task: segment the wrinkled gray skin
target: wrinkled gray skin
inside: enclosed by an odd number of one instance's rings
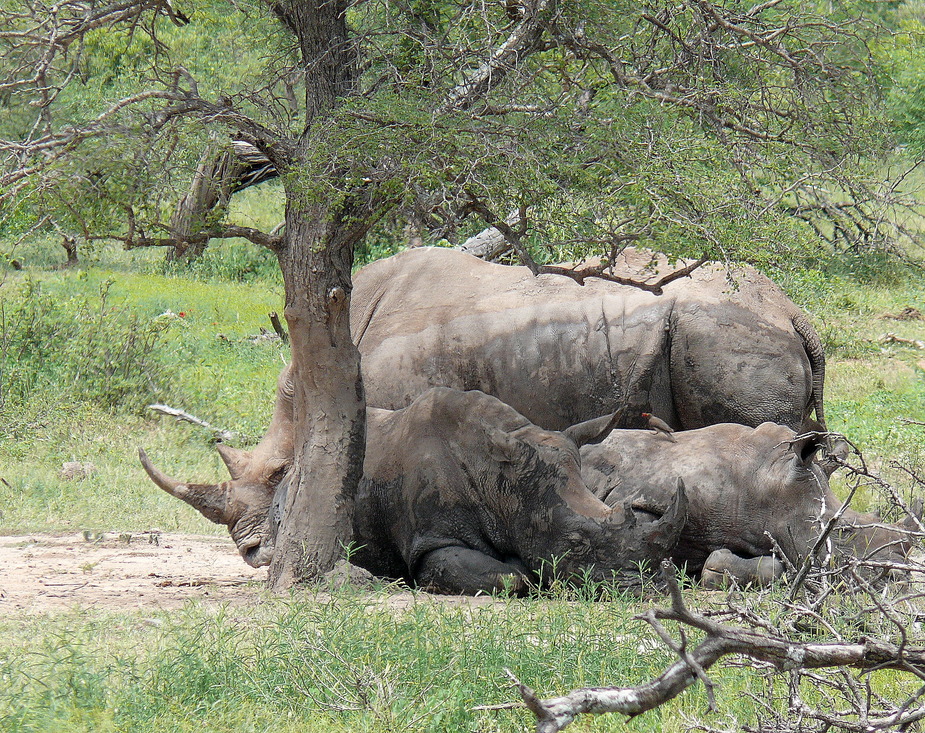
[[[600,444],[582,448],[582,474],[590,490],[607,504],[624,504],[628,499],[640,511],[653,501],[656,508],[670,496],[677,476],[687,485],[688,517],[672,555],[673,560],[697,575],[712,552],[725,549],[741,559],[772,555],[775,543],[794,566],[809,554],[823,526],[842,504],[829,488],[827,475],[813,458],[823,442],[811,436],[797,441],[793,430],[767,422],[754,429],[742,425],[722,424],[674,434],[675,443],[641,430],[615,430]],[[858,513],[848,508],[832,536],[838,548],[857,557],[902,562],[909,550],[909,537],[902,527],[882,524],[875,515]],[[731,565],[733,558],[726,556],[727,567],[741,582],[748,564]],[[773,565],[761,569],[749,582],[766,582],[774,573],[766,573]],[[723,572],[719,564],[711,570]],[[719,555],[710,562],[721,562]]]
[[[677,486],[653,512],[637,513],[622,503],[611,509],[589,492],[581,478],[578,444],[598,439],[612,428],[612,416],[575,425],[562,433],[540,429],[501,401],[482,393],[436,388],[425,393],[406,409],[395,411],[372,409],[368,410],[366,459],[356,505],[352,562],[382,577],[401,578],[435,592],[471,594],[506,589],[516,592],[547,582],[554,565],[557,576],[574,581],[601,580],[638,570],[638,563],[657,563],[674,547],[687,510],[684,486]],[[245,560],[254,565],[267,564],[272,557],[274,532],[287,484],[278,464],[279,452],[265,439],[251,455],[222,450],[234,480],[213,486],[183,484],[157,471],[142,452],[142,463],[156,484],[200,510],[206,517],[227,525]],[[291,415],[291,398],[283,372],[271,436],[280,416]]]
[[[431,386],[481,390],[504,401],[537,425],[554,430],[625,407],[623,427],[644,427],[643,411],[654,414],[675,429],[692,429],[724,421],[756,426],[768,420],[798,429],[814,409],[821,424],[824,359],[820,340],[807,319],[775,284],[752,269],[709,265],[667,285],[660,297],[633,287],[589,278],[583,286],[562,275],[533,276],[526,268],[491,264],[452,249],[418,248],[370,264],[355,274],[350,326],[360,351],[368,405],[392,409],[404,407]],[[651,277],[650,265],[664,273],[675,269],[652,253],[629,249],[615,262],[618,273],[638,278]]]
[[[751,584],[759,586],[769,585],[783,576],[785,571],[783,563],[774,556],[764,556],[753,558],[742,558],[727,549],[720,549],[710,554],[705,563],[701,575],[701,585],[709,589],[723,589],[728,587],[734,582],[741,587]]]

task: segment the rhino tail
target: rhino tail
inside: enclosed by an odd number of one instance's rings
[[[791,319],[795,330],[802,340],[806,354],[809,358],[812,376],[812,399],[817,421],[822,425],[823,429],[827,429],[824,414],[823,399],[825,372],[825,357],[821,340],[817,332],[803,312],[798,312]]]

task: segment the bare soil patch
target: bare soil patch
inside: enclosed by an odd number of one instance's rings
[[[33,615],[79,608],[106,611],[151,611],[176,609],[193,600],[209,605],[251,606],[266,600],[266,568],[253,569],[244,563],[230,538],[150,532],[118,534],[109,532],[99,535],[87,533],[61,535],[36,533],[17,536],[0,536],[0,617]],[[420,603],[434,603],[472,608],[502,602],[490,597],[434,596],[397,587],[383,595],[371,594],[370,601],[400,611]],[[331,584],[337,586],[346,581],[336,575],[316,587],[292,591],[297,596],[324,601]]]
[[[37,614],[79,607],[106,610],[167,610],[177,608],[194,599],[213,604],[243,604],[256,602],[266,576],[266,568],[255,569],[245,565],[229,538],[145,532],[128,534],[108,533],[100,535],[91,534],[0,536],[0,615]]]

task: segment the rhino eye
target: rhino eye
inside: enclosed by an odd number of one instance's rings
[[[272,473],[268,481],[269,485],[273,486],[277,486],[285,477],[288,469],[284,467],[278,469]]]

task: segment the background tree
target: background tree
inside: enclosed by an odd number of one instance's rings
[[[509,238],[550,247],[534,257],[581,255],[591,244],[609,252],[641,238],[673,255],[692,254],[769,261],[790,257],[813,230],[842,246],[887,245],[905,233],[882,213],[900,200],[878,184],[875,165],[893,148],[877,115],[879,94],[871,46],[879,27],[851,3],[813,5],[775,0],[748,5],[692,0],[679,3],[559,2],[548,0],[479,4],[410,0],[406,2],[199,2],[75,0],[57,5],[13,0],[0,21],[0,130],[2,226],[25,232],[52,224],[87,239],[114,238],[128,246],[201,244],[213,237],[244,237],[275,252],[284,278],[295,388],[295,468],[271,579],[279,588],[330,567],[350,537],[353,495],[364,455],[364,403],[358,358],[347,327],[354,249],[372,229],[400,210],[434,235],[453,231],[471,214],[491,225],[518,210],[520,222]],[[260,152],[279,175],[285,197],[285,225],[269,233],[228,222],[221,207],[199,220],[170,221],[179,186],[187,183],[209,143],[230,152],[232,140]],[[219,203],[241,182],[212,192]]]

